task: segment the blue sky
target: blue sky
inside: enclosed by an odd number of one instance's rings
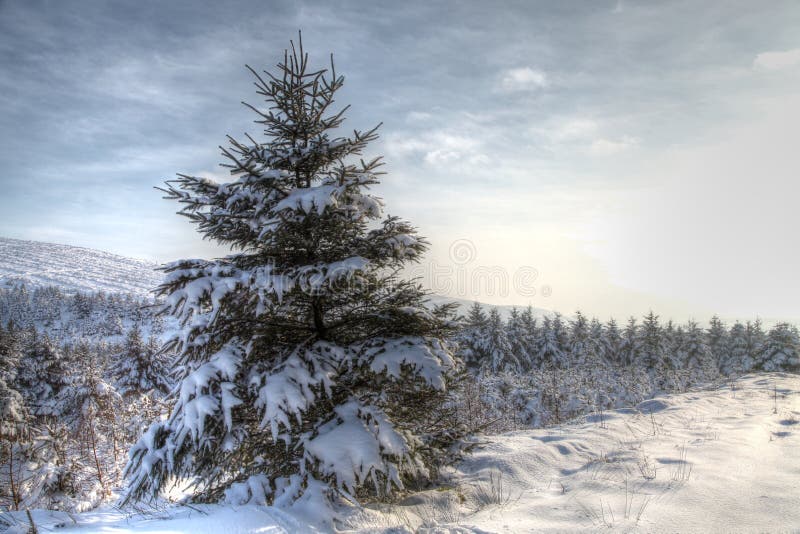
[[[441,292],[503,304],[532,304],[569,313],[578,308],[603,316],[637,314],[653,309],[665,316],[706,318],[713,311],[729,317],[799,317],[797,174],[796,126],[800,118],[800,6],[795,2],[416,2],[44,2],[0,1],[0,235],[80,245],[159,261],[224,253],[200,239],[153,187],[179,172],[221,178],[219,148],[227,134],[260,133],[240,101],[258,102],[244,64],[270,69],[299,28],[312,59],[323,65],[331,51],[347,81],[338,102],[353,105],[346,125],[362,129],[383,121],[382,138],[372,151],[386,156],[388,174],[379,189],[390,212],[412,220],[434,244],[424,265],[414,272],[439,287],[429,274],[437,269],[476,283],[433,288]],[[503,272],[510,283],[505,291],[490,288],[479,276]],[[467,264],[452,258],[455,242],[471,249]],[[514,275],[534,271],[525,290],[514,290]]]

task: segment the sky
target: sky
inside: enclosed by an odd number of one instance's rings
[[[185,257],[216,257],[227,252],[202,239],[155,187],[179,172],[224,180],[219,147],[229,135],[262,134],[243,101],[259,104],[246,64],[269,71],[300,29],[313,64],[325,67],[331,52],[346,82],[336,102],[352,106],[345,126],[364,130],[382,121],[381,138],[367,153],[385,156],[387,174],[376,191],[386,202],[387,212],[412,221],[432,244],[424,261],[409,271],[438,293],[497,304],[531,305],[570,314],[578,309],[602,317],[640,315],[652,309],[664,318],[706,320],[713,312],[728,318],[800,319],[800,255],[796,232],[800,225],[797,135],[800,113],[800,7],[797,2],[606,1],[586,2],[348,2],[344,1],[124,2],[0,0],[0,236],[84,246],[162,262]]]

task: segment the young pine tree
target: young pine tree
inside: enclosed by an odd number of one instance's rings
[[[91,488],[104,497],[108,495],[118,474],[117,462],[121,459],[121,452],[119,448],[117,416],[120,410],[121,399],[112,386],[105,380],[106,371],[103,356],[96,346],[92,346],[85,340],[80,340],[71,350],[70,360],[75,364],[65,385],[61,388],[57,400],[58,410],[77,442],[81,459],[91,473]]]
[[[640,328],[636,321],[635,317],[630,317],[621,335],[620,348],[619,352],[620,356],[620,362],[625,366],[632,366],[638,359],[641,348],[641,343],[639,333]]]
[[[497,308],[492,307],[490,311],[486,326],[486,343],[485,347],[488,354],[487,368],[496,373],[501,371],[512,372],[521,372],[521,365],[519,357],[515,353],[508,337],[508,330]]]
[[[154,496],[171,477],[197,477],[195,499],[278,504],[331,495],[331,488],[354,497],[366,493],[385,495],[412,479],[434,475],[442,444],[437,413],[446,399],[455,362],[444,339],[453,326],[423,306],[426,296],[417,284],[397,279],[399,269],[420,258],[427,245],[412,225],[395,217],[382,218],[383,201],[369,194],[368,188],[378,182],[380,159],[357,158],[377,136],[375,129],[337,138],[344,110],[332,111],[333,98],[344,82],[334,69],[312,71],[302,47],[293,44],[275,73],[253,74],[264,105],[252,108],[265,130],[265,141],[230,139],[230,147],[222,150],[234,180],[224,183],[183,175],[167,184],[166,195],[182,204],[181,213],[195,223],[203,236],[238,251],[217,261],[183,260],[166,266],[167,276],[160,289],[170,311],[185,326],[166,346],[177,353],[184,372],[169,420],[154,423],[131,451],[127,472],[131,482],[129,498]]]
[[[752,368],[758,360],[763,349],[766,338],[760,319],[756,319],[755,321],[747,321],[745,328],[745,337],[747,350],[747,354],[749,357],[750,368]]]
[[[124,397],[135,398],[152,393],[159,397],[164,397],[169,393],[172,385],[169,379],[169,372],[168,363],[163,355],[159,353],[157,345],[154,340],[147,342],[143,339],[140,328],[135,324],[128,332],[121,352],[115,357],[116,361],[113,370],[116,391]]]
[[[720,363],[720,369],[721,373],[727,376],[731,376],[747,372],[753,367],[754,361],[750,355],[748,344],[747,327],[738,321],[730,328],[729,339],[729,351],[726,357]]]
[[[647,370],[653,377],[657,374],[664,362],[666,351],[666,343],[664,331],[659,322],[659,317],[651,311],[645,317],[639,330],[639,350],[636,362],[640,368]]]
[[[622,356],[622,335],[615,319],[611,318],[606,324],[603,330],[604,334],[602,338],[603,351],[606,361],[607,361],[613,364],[620,364]]]
[[[22,395],[0,377],[0,511],[18,510],[26,494],[24,486],[27,478],[26,468],[28,461],[26,451],[29,441],[29,416]]]
[[[728,358],[729,346],[729,335],[726,327],[719,317],[715,315],[710,319],[709,326],[707,330],[707,344],[712,356],[713,360],[718,367],[721,367],[723,362]]]
[[[512,308],[507,324],[506,333],[510,348],[511,353],[516,359],[518,363],[518,370],[528,369],[531,358],[530,352],[531,346],[529,342],[531,334],[530,330],[530,326],[523,318],[524,314],[519,312],[516,308]]]
[[[487,328],[488,320],[487,316],[483,308],[478,302],[474,302],[468,311],[467,315],[463,320],[462,326],[455,338],[458,345],[458,352],[459,356],[466,366],[475,369],[480,368],[488,358],[488,352],[486,348],[486,337],[485,333]]]
[[[569,322],[568,343],[568,348],[570,357],[573,364],[578,365],[582,365],[592,360],[591,355],[589,321],[580,311],[577,311],[574,319]]]
[[[17,380],[18,389],[22,392],[32,413],[37,416],[48,415],[53,415],[52,411],[58,394],[65,378],[64,374],[66,370],[63,365],[63,355],[46,333],[32,339],[20,362]]]
[[[797,328],[787,323],[778,323],[769,331],[756,364],[757,369],[769,372],[778,371],[790,371],[795,372],[800,370],[800,339]]]
[[[17,379],[19,364],[22,358],[22,354],[21,331],[15,327],[14,322],[9,320],[8,325],[4,328],[0,324],[0,379],[4,380],[10,388]]]

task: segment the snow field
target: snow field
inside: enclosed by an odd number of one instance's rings
[[[473,453],[448,474],[449,489],[419,493],[398,506],[380,507],[396,518],[393,527],[422,532],[529,532],[619,531],[624,532],[774,532],[800,528],[800,455],[800,376],[777,373],[747,376],[712,390],[673,395],[645,401],[634,410],[618,410],[590,416],[555,428],[519,431],[476,439]],[[372,519],[376,528],[386,517]],[[382,531],[395,532],[388,525]]]
[[[518,431],[496,436],[478,436],[471,444],[472,450],[459,465],[449,470],[439,488],[411,494],[399,503],[340,508],[337,530],[356,534],[377,533],[598,532],[786,532],[800,527],[800,454],[800,376],[774,373],[750,375],[711,389],[661,397],[640,403],[636,408],[597,413],[554,428]],[[287,510],[264,506],[196,505],[189,507],[170,505],[148,513],[121,511],[109,506],[77,515],[35,510],[33,516],[41,532],[56,529],[60,532],[101,533],[143,532],[152,533],[285,533],[326,531],[319,521],[327,513],[308,507]],[[22,512],[2,516],[17,524],[7,532],[24,532],[28,525]]]

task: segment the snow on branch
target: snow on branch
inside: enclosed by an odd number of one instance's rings
[[[409,450],[407,442],[394,428],[385,415],[373,406],[362,406],[357,400],[351,400],[335,408],[335,418],[319,428],[317,435],[304,441],[305,455],[306,462],[327,476],[333,477],[338,487],[353,493],[358,485],[362,484],[371,478],[378,490],[378,473],[385,475],[389,482],[402,487],[396,463],[386,458],[393,458],[397,461],[403,461]]]
[[[212,356],[209,360],[187,374],[180,386],[178,399],[173,417],[178,420],[177,444],[182,443],[188,436],[197,441],[204,432],[206,417],[215,417],[220,411],[226,428],[229,433],[233,427],[231,410],[242,402],[234,393],[234,380],[239,371],[244,353],[244,348],[233,342],[226,345]]]
[[[392,378],[400,378],[404,367],[408,367],[429,385],[439,390],[445,390],[444,375],[455,367],[455,361],[445,346],[443,341],[437,338],[426,338],[405,336],[397,339],[379,339],[366,344],[358,359],[362,363],[368,363],[374,373],[385,373]]]
[[[330,395],[332,382],[331,377],[335,375],[336,369],[350,357],[350,353],[345,349],[323,341],[318,341],[308,348],[299,347],[278,368],[266,373],[252,373],[250,380],[250,388],[257,391],[256,396],[255,407],[264,413],[260,424],[261,428],[270,428],[273,439],[278,440],[280,428],[291,430],[293,417],[298,423],[302,423],[302,416],[317,400],[322,393]]]

